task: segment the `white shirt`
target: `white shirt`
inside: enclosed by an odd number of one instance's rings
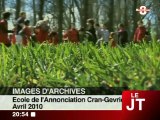
[[[102,36],[102,40],[103,38],[104,42],[108,42],[109,40],[109,36],[110,34],[108,30],[106,29],[101,29]]]

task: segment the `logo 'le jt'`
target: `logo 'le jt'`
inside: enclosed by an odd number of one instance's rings
[[[139,98],[139,93],[134,93],[136,94],[131,93],[131,105],[130,106],[126,106],[127,110],[129,111],[133,111],[135,108],[135,103],[138,102],[139,104],[138,103],[139,107],[139,111],[142,111],[143,107],[142,109],[143,103],[144,101],[145,103],[145,99],[143,98]]]

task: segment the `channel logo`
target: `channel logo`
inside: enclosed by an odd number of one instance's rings
[[[149,11],[150,13],[150,9],[149,9],[145,6],[140,6],[140,8],[135,10],[141,14],[142,15],[146,15]]]
[[[134,110],[135,106],[135,102],[138,102],[139,111],[142,111],[142,105],[144,101],[145,103],[145,99],[143,98],[139,98],[139,93],[134,93],[136,94],[132,93],[131,94],[131,108],[130,106],[126,106],[127,110],[131,111]]]

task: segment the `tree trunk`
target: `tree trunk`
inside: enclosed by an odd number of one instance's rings
[[[16,0],[16,16],[15,14],[16,18],[17,19],[18,19],[20,11],[21,11],[21,0]]]
[[[2,5],[1,8],[2,6],[2,11],[5,11],[5,0],[1,0],[2,4]]]
[[[2,0],[0,0],[0,20],[2,17],[1,18],[2,11]]]
[[[128,4],[127,6],[127,0],[124,0],[124,24],[128,29],[128,17],[127,15],[128,11],[127,13],[128,6],[127,8]]]
[[[132,0],[133,3],[131,4],[133,4],[132,11],[131,21],[132,19],[131,24],[132,25],[130,29],[131,30],[130,33],[131,33],[130,38],[132,39],[134,35],[135,29],[136,31],[137,23],[138,18],[137,20],[137,18],[138,14],[137,16],[138,12],[135,10],[137,9],[138,1],[136,0]]]
[[[86,24],[87,19],[89,18],[88,15],[88,8],[89,4],[88,0],[83,0],[83,5],[84,3],[83,9],[82,16],[83,14],[82,21],[82,25],[85,29],[87,25]]]
[[[109,20],[108,29],[111,31],[115,30],[114,29],[114,25],[113,27],[114,23],[114,18],[113,20],[114,16],[114,0],[109,0],[109,12],[108,17],[109,15]]]
[[[2,17],[2,12],[6,11],[5,10],[5,0],[0,0],[0,20]]]
[[[96,0],[83,0],[83,4],[82,2],[83,6],[83,10],[82,15],[83,15],[82,22],[82,26],[86,28],[86,23],[87,19],[92,18],[94,17],[93,8],[95,1]]]
[[[71,27],[71,23],[75,23],[76,21],[75,12],[74,14],[74,9],[75,5],[74,7],[74,1],[72,0],[70,0],[70,8],[69,6],[70,15],[69,28]]]
[[[33,0],[33,23],[35,26],[36,22],[36,9],[35,0]]]
[[[87,10],[88,14],[88,18],[93,18],[94,16],[94,12],[92,12],[96,10],[93,9],[94,7],[95,0],[88,0],[88,12]]]
[[[43,20],[44,7],[45,1],[46,0],[40,0],[39,3],[39,15],[38,13],[39,17],[39,20]]]
[[[77,7],[80,17],[80,22],[81,26],[85,27],[83,25],[83,16],[84,18],[83,14],[84,12],[82,10],[82,6],[81,8],[78,1],[80,0],[74,0],[75,6]]]
[[[137,10],[136,12],[138,2],[136,1],[138,0],[133,0],[133,7],[132,12],[133,26],[133,30],[135,31],[137,24]]]
[[[74,2],[75,1],[71,0],[72,4],[71,3],[72,8],[71,6],[72,10],[71,8],[71,13],[73,21],[70,22],[76,23],[75,10],[74,12],[75,7]]]
[[[63,5],[64,1],[62,0],[57,0],[58,12],[58,27],[59,39],[61,43],[62,41],[62,37],[63,23]]]

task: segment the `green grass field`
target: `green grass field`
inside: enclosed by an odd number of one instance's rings
[[[100,48],[88,43],[87,45],[82,44],[76,45],[67,43],[56,46],[48,45],[38,45],[38,43],[35,47],[27,46],[29,47],[15,46],[8,48],[2,45],[0,47],[0,87],[10,86],[11,87],[75,87],[98,87],[102,85],[113,87],[120,87],[127,86],[131,89],[145,90],[149,89],[153,89],[155,90],[160,89],[160,43],[156,43],[144,43],[140,45],[136,45],[132,44],[128,45],[124,48],[120,47],[115,48],[111,48],[101,45]]]

